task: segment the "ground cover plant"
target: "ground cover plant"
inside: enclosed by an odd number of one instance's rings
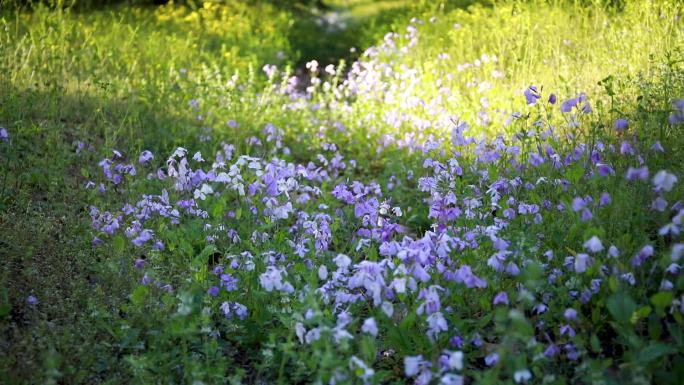
[[[680,2],[639,0],[627,3],[512,1],[486,3],[324,2],[327,8],[303,13],[300,5],[234,1],[88,9],[19,5],[2,11],[0,39],[0,154],[0,254],[0,378],[3,383],[100,383],[277,384],[680,383],[684,382],[684,280],[681,270],[683,224],[684,30]],[[340,53],[339,42],[312,49],[311,40],[345,36],[358,52]],[[336,53],[347,60],[330,62]]]

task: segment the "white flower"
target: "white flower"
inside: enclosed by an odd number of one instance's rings
[[[338,343],[342,340],[345,339],[353,339],[353,337],[347,330],[342,327],[337,326],[339,327],[333,328],[334,332],[333,337],[336,343]]]
[[[357,376],[362,378],[364,381],[368,382],[374,374],[374,370],[366,365],[363,361],[355,356],[350,357],[350,368],[356,372]],[[361,370],[354,370],[359,369]]]
[[[678,179],[675,175],[671,174],[664,170],[661,170],[654,176],[653,181],[654,186],[657,191],[670,191],[678,180]]]
[[[679,243],[674,245],[673,244],[671,256],[672,261],[677,262],[681,259],[682,255],[684,255],[684,243]]]
[[[439,385],[463,385],[464,381],[464,377],[459,375],[448,373],[441,378]]]
[[[203,184],[200,189],[195,189],[194,194],[194,198],[197,199],[205,200],[207,195],[211,194],[214,192],[211,186],[207,184]]]
[[[324,280],[326,279],[328,275],[328,271],[326,266],[325,265],[321,265],[318,270],[318,276],[320,280]]]
[[[404,357],[405,375],[408,377],[412,377],[418,374],[420,366],[423,362],[423,358],[422,354],[417,356],[408,356]]]
[[[370,318],[366,319],[363,324],[361,329],[363,333],[367,333],[373,336],[374,337],[376,337],[378,333],[378,330],[376,322],[374,318],[370,317]]]
[[[340,268],[344,268],[348,267],[351,263],[351,259],[347,256],[343,254],[338,254],[333,260],[338,267]]]
[[[266,272],[262,273],[259,278],[261,286],[268,292],[275,290],[281,291],[287,293],[292,293],[294,290],[293,286],[290,283],[282,281],[282,276],[285,272],[281,270],[272,266],[269,266]]]
[[[392,303],[388,302],[389,301],[384,301],[381,306],[381,310],[386,314],[388,318],[391,318],[393,314],[394,310]]]
[[[215,181],[221,183],[230,183],[231,181],[231,179],[229,175],[225,172],[220,172],[216,177]]]
[[[312,328],[305,336],[305,340],[307,344],[310,344],[320,339],[320,328]]]
[[[448,364],[451,369],[462,370],[463,368],[463,361],[464,355],[462,351],[457,351],[449,354],[448,363]]]
[[[610,257],[615,258],[619,256],[619,250],[613,245],[612,244],[609,248],[608,253]]]
[[[295,326],[295,331],[298,338],[301,344],[305,343],[304,342],[304,337],[306,333],[306,330],[302,323],[298,322],[297,322]]]
[[[406,292],[406,278],[395,278],[390,285],[394,290],[397,293],[401,294]]]
[[[186,149],[182,147],[178,147],[171,156],[171,158],[176,157],[180,158],[184,157],[187,152],[187,150]]]
[[[436,312],[427,317],[428,329],[427,334],[430,338],[434,340],[440,332],[448,330],[447,322],[441,312]]]
[[[519,370],[514,373],[514,380],[517,384],[518,383],[526,382],[531,379],[532,375],[530,371],[526,369],[522,369],[524,370]]]

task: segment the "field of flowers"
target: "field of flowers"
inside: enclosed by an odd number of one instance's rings
[[[677,0],[432,2],[376,1],[329,1],[327,9],[314,12],[294,3],[232,1],[87,9],[10,6],[0,12],[0,342],[0,384],[501,384],[684,384],[684,70],[684,5]]]

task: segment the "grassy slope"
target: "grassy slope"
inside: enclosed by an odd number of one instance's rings
[[[290,48],[282,32],[288,29],[289,17],[268,5],[253,7],[237,1],[220,9],[205,8],[197,12],[170,6],[158,9],[121,7],[83,14],[37,9],[34,13],[6,14],[0,19],[3,29],[0,36],[0,67],[5,75],[0,82],[0,125],[12,131],[11,145],[3,149],[3,183],[0,203],[1,303],[0,382],[66,383],[126,383],[129,370],[119,358],[119,341],[113,340],[111,317],[118,317],[121,301],[126,299],[130,284],[122,260],[106,260],[91,251],[87,225],[83,220],[87,207],[82,185],[95,159],[87,149],[76,155],[77,141],[85,141],[89,146],[164,149],[187,138],[196,138],[197,120],[178,112],[180,103],[185,109],[188,99],[172,87],[182,68],[219,72],[228,77],[238,73],[248,76],[265,62],[282,63]],[[40,298],[40,311],[33,310],[25,301],[30,293]]]

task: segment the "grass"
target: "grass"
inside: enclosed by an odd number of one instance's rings
[[[569,153],[580,142],[618,144],[631,136],[614,133],[614,120],[626,117],[652,175],[665,168],[682,179],[684,162],[682,125],[666,124],[674,100],[684,97],[684,33],[681,4],[675,1],[635,1],[616,8],[599,2],[541,1],[494,1],[485,5],[465,3],[332,1],[328,4],[348,22],[345,29],[328,29],[300,9],[234,0],[194,7],[172,4],[159,7],[115,6],[86,11],[37,7],[0,13],[0,125],[10,132],[10,142],[0,142],[0,383],[305,383],[316,377],[325,383],[343,371],[347,381],[363,382],[364,369],[349,360],[358,356],[376,370],[375,382],[410,383],[404,375],[404,356],[421,354],[436,363],[442,347],[453,348],[445,334],[434,341],[426,336],[426,321],[415,313],[422,300],[412,293],[395,302],[395,323],[368,302],[351,308],[354,328],[373,315],[382,331],[377,340],[361,333],[346,346],[323,342],[299,345],[294,324],[334,328],[337,313],[309,293],[300,300],[264,291],[259,280],[269,262],[260,260],[262,251],[291,254],[289,229],[300,225],[249,213],[253,206],[265,214],[265,201],[246,199],[233,192],[203,202],[211,224],[229,224],[245,242],[206,243],[202,220],[189,220],[177,228],[159,218],[154,220],[155,232],[163,234],[166,252],[135,248],[121,235],[108,238],[90,227],[90,206],[118,213],[125,202],[135,203],[142,194],[159,194],[169,184],[144,177],[156,169],[143,165],[119,187],[104,179],[98,162],[118,149],[132,163],[143,149],[153,151],[155,166],[166,167],[165,157],[179,146],[201,152],[208,163],[223,141],[235,145],[236,153],[303,164],[313,162],[331,178],[297,183],[319,187],[324,193],[301,205],[302,212],[331,215],[329,251],[307,254],[308,263],[334,270],[333,256],[345,252],[356,262],[382,260],[377,239],[357,248],[362,221],[329,193],[339,183],[378,181],[388,199],[405,213],[395,220],[416,239],[433,225],[418,178],[433,176],[423,165],[427,157],[446,162],[450,155],[453,120],[468,121],[471,134],[520,144],[524,158],[547,143]],[[676,382],[682,379],[681,315],[669,311],[673,297],[663,305],[658,272],[670,264],[670,247],[682,239],[657,237],[657,230],[676,214],[651,211],[651,187],[627,183],[623,177],[628,167],[638,167],[638,159],[605,154],[617,172],[614,179],[595,179],[586,167],[527,169],[520,174],[524,181],[545,177],[570,179],[570,192],[551,186],[516,194],[517,200],[541,204],[546,199],[569,205],[573,197],[610,191],[616,206],[596,210],[593,223],[570,211],[538,224],[516,221],[504,235],[536,262],[518,278],[495,278],[485,263],[493,251],[485,239],[483,249],[467,249],[457,257],[491,282],[487,291],[473,292],[447,281],[438,281],[453,294],[441,300],[460,310],[447,318],[466,337],[481,334],[487,342],[481,350],[466,347],[466,377],[481,383],[508,381],[522,368],[531,368],[535,380],[551,382]],[[650,242],[658,250],[650,272],[635,271],[640,284],[630,288],[615,276],[606,277],[597,301],[585,307],[558,287],[545,287],[535,266],[542,246],[576,256],[585,240],[594,234],[631,255]],[[530,330],[534,315],[517,288],[521,285],[540,298],[546,289],[554,299],[547,323],[560,327],[564,307],[576,306],[588,324],[576,325],[580,338],[572,341],[583,353],[582,363],[537,361],[544,340]],[[241,292],[221,294],[223,300],[244,302],[250,313],[244,322],[220,316],[219,303],[205,295],[215,265],[246,250],[257,256],[255,272],[235,270]],[[460,200],[472,193],[468,186],[484,183],[467,168],[511,179],[517,173],[503,161],[485,167],[467,150],[462,159],[466,182],[450,181]],[[545,102],[551,91],[562,101],[586,91],[594,111],[589,117],[577,113],[581,129],[568,128],[568,116]],[[317,272],[299,258],[285,269],[297,291],[319,286]],[[506,291],[523,315],[522,320],[490,304],[495,289]],[[544,142],[534,130],[536,121],[570,135],[556,142]],[[528,107],[522,93],[530,84],[540,87],[544,99]],[[140,282],[144,273],[175,288],[172,293]],[[589,282],[587,276],[573,275],[563,284],[579,290]],[[268,122],[280,129],[280,145],[266,139]],[[484,358],[494,352],[502,354],[501,364],[487,370]],[[347,163],[345,171],[327,165],[338,151]],[[84,187],[89,180],[108,186],[107,195]],[[462,221],[448,224],[450,231],[486,223]],[[653,154],[646,149],[659,140],[667,155]],[[320,69],[308,74],[303,65],[318,57]],[[103,236],[107,246],[91,248],[93,235]],[[135,258],[147,260],[147,271],[133,268]],[[262,69],[268,63],[279,67],[270,79]],[[684,199],[677,184],[667,201]],[[675,277],[673,295],[681,295],[683,281]],[[434,150],[426,150],[425,140],[444,141]],[[324,67],[344,58],[329,76]],[[296,72],[302,84],[286,88]],[[264,242],[252,237],[262,232],[273,236]],[[620,260],[615,269],[629,269],[629,260]],[[539,346],[525,346],[531,336],[539,338]],[[246,183],[260,180],[244,169]],[[35,307],[26,302],[30,294],[40,301]],[[171,191],[173,200],[184,198],[183,193]]]

